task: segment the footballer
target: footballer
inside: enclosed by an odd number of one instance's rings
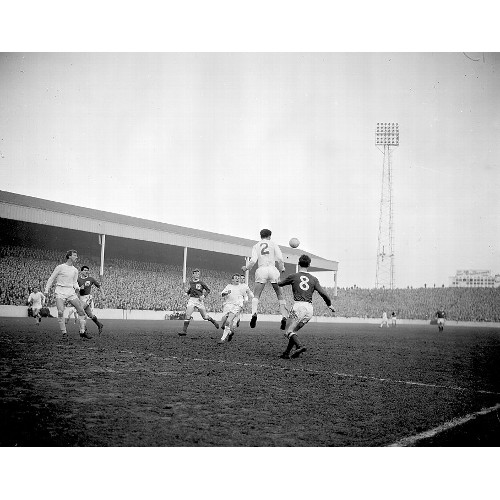
[[[177,333],[180,336],[186,336],[192,313],[196,310],[199,312],[203,319],[210,321],[218,330],[219,324],[213,318],[208,315],[204,302],[204,298],[210,293],[210,290],[204,282],[200,280],[200,270],[195,268],[192,272],[192,277],[189,283],[189,287],[186,293],[189,298],[186,309],[184,322],[182,331]]]
[[[277,284],[280,288],[291,284],[294,299],[294,303],[288,319],[285,336],[288,340],[288,344],[285,350],[280,357],[284,359],[297,358],[307,349],[302,346],[297,336],[297,332],[311,320],[313,316],[313,310],[312,299],[314,291],[317,291],[331,311],[335,312],[329,297],[321,286],[318,279],[307,272],[311,262],[310,256],[304,254],[300,256],[298,263],[298,272],[289,276]],[[290,352],[295,349],[293,353]]]

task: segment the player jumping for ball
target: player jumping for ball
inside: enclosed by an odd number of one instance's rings
[[[278,299],[280,312],[282,316],[281,325],[281,329],[285,330],[287,312],[286,305],[286,301],[283,297],[282,292],[277,283],[280,277],[280,273],[285,271],[283,256],[280,247],[270,239],[272,232],[268,229],[262,229],[260,232],[261,240],[252,247],[252,255],[250,260],[247,265],[241,267],[244,272],[251,269],[258,262],[258,267],[255,273],[255,278],[254,297],[252,300],[252,315],[250,323],[250,328],[255,328],[257,321],[257,313],[259,300],[266,283],[270,282],[275,292]],[[275,261],[278,261],[280,272],[275,266]]]
[[[307,272],[311,262],[310,256],[304,254],[300,256],[298,263],[299,269],[297,273],[290,275],[282,281],[277,284],[280,288],[288,285],[292,285],[293,296],[295,301],[289,316],[285,336],[288,340],[288,344],[285,351],[281,354],[280,358],[287,359],[299,357],[307,349],[300,344],[297,335],[297,331],[310,321],[313,315],[313,311],[312,298],[314,291],[317,291],[331,311],[335,312],[329,297],[321,286],[317,278]],[[291,355],[292,348],[296,349]]]
[[[209,316],[204,304],[204,299],[210,292],[210,290],[206,284],[200,280],[200,270],[195,268],[192,272],[192,278],[189,284],[189,288],[186,292],[189,298],[185,314],[185,317],[182,331],[177,333],[180,336],[186,336],[188,327],[191,319],[191,316],[195,309],[199,312],[203,319],[211,322],[218,330],[219,324],[214,319]]]

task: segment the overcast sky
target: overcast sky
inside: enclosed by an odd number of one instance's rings
[[[339,263],[338,285],[371,287],[375,285],[379,209],[383,156],[374,143],[376,122],[399,122],[401,144],[393,153],[395,280],[398,287],[448,284],[448,278],[459,269],[484,269],[500,274],[500,53],[430,53],[0,53],[0,190],[256,240],[264,226],[272,230],[275,242],[285,245],[292,236],[300,239],[302,249]],[[334,279],[324,276],[322,282],[328,286]]]

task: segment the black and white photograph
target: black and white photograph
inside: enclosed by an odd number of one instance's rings
[[[126,459],[121,474],[131,474],[130,463],[147,460],[155,474],[164,474],[158,463],[167,458],[184,473],[184,485],[197,481],[196,468],[209,468],[209,477],[232,481],[216,498],[247,498],[242,481],[271,481],[271,489],[251,498],[272,498],[279,494],[315,498],[334,493],[318,489],[339,464],[388,461],[394,470],[407,459],[413,469],[456,458],[482,456],[500,443],[500,52],[484,42],[429,46],[363,42],[350,49],[348,45],[267,42],[263,45],[197,42],[183,49],[182,43],[158,44],[143,23],[140,31],[151,44],[117,43],[7,43],[0,54],[0,437],[2,460],[10,461],[15,449],[31,449],[30,463],[54,456],[54,474],[63,455],[85,475],[102,475],[107,463]],[[371,490],[356,493],[355,483],[368,475],[352,476],[341,497],[365,499]],[[397,28],[397,19],[373,27],[372,40]],[[488,491],[455,486],[435,498]],[[375,490],[373,497],[414,498],[411,493]],[[134,497],[154,494],[148,486],[126,492]],[[302,467],[312,460],[321,467],[311,472]],[[319,469],[323,479],[305,484]],[[156,30],[159,12],[149,12]],[[460,459],[455,474],[464,470]]]

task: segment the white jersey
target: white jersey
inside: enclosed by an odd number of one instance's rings
[[[241,293],[242,301],[240,305],[243,305],[244,302],[248,301],[249,298],[253,298],[254,296],[252,292],[246,283],[240,283],[239,286],[241,290]]]
[[[43,302],[45,302],[45,297],[42,292],[39,292],[35,293],[31,293],[28,298],[28,300],[29,304],[32,300],[32,307],[35,309],[40,309],[42,306]]]
[[[264,267],[275,266],[275,262],[278,261],[278,267],[280,271],[284,271],[284,265],[283,256],[280,247],[272,241],[267,239],[263,239],[252,247],[252,256],[247,268],[250,269],[258,262],[258,267]]]
[[[224,305],[231,304],[241,306],[243,303],[244,297],[245,295],[242,289],[240,284],[236,285],[232,284],[228,284],[221,293],[230,292],[229,294],[224,296]]]
[[[65,264],[61,264],[56,267],[54,271],[50,277],[47,283],[45,291],[48,292],[55,279],[56,281],[56,286],[67,288],[72,288],[75,290],[79,290],[78,277],[78,270],[72,265]]]

